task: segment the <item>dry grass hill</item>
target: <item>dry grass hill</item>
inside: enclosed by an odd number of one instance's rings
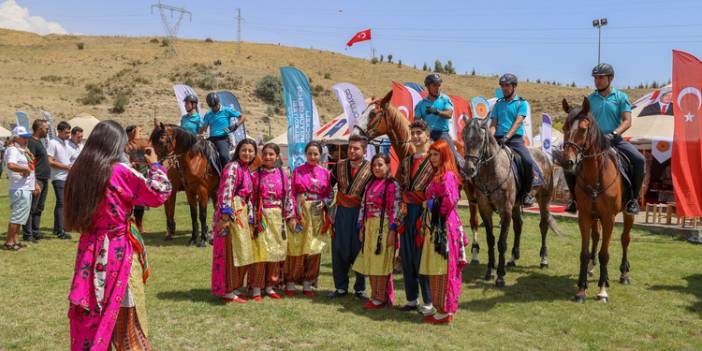
[[[387,63],[372,64],[369,60],[355,58],[332,52],[267,44],[243,43],[238,55],[235,43],[198,40],[181,40],[177,42],[177,55],[170,55],[161,38],[143,37],[63,36],[41,36],[30,33],[0,29],[0,122],[7,127],[14,122],[14,111],[23,110],[33,119],[43,110],[52,112],[56,120],[69,119],[82,112],[90,113],[101,119],[114,119],[124,123],[149,125],[152,115],[175,123],[180,119],[172,88],[173,83],[191,83],[201,97],[210,89],[228,89],[238,96],[245,112],[249,117],[248,130],[252,135],[267,134],[267,126],[260,119],[270,110],[268,104],[255,95],[255,84],[266,75],[279,75],[279,66],[295,65],[310,78],[322,119],[326,121],[342,111],[330,89],[336,82],[350,82],[358,86],[367,97],[388,92],[392,80],[422,82],[426,72],[410,67]],[[543,84],[521,83],[519,93],[531,101],[534,114],[544,111],[561,118],[560,100],[564,97],[579,101],[589,90]],[[477,95],[492,96],[496,85],[496,77],[457,75],[445,76],[445,92],[470,98]],[[279,109],[271,121],[273,136],[285,131],[286,121],[283,110]],[[121,98],[126,103],[122,113],[113,112],[114,103]],[[631,91],[632,98],[642,95],[641,91]]]

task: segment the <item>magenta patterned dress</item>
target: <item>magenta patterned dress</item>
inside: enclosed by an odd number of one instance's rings
[[[214,220],[215,226],[213,248],[213,260],[211,282],[211,291],[213,295],[222,297],[227,294],[225,281],[228,270],[232,267],[227,267],[225,240],[226,236],[218,232],[217,225],[221,215],[230,215],[236,223],[245,228],[246,235],[238,236],[236,240],[232,240],[233,249],[235,257],[234,265],[243,266],[252,263],[251,239],[248,235],[248,209],[250,205],[250,199],[253,189],[251,175],[247,165],[239,161],[232,161],[225,166],[222,175],[218,193],[217,209]]]
[[[71,350],[108,350],[121,304],[126,292],[133,261],[134,248],[126,234],[128,221],[134,206],[142,206],[157,207],[163,204],[171,193],[171,185],[162,166],[158,164],[151,165],[147,177],[125,164],[114,163],[105,199],[93,215],[94,229],[81,234],[76,257],[74,275],[69,296],[70,305],[69,312],[71,344]]]

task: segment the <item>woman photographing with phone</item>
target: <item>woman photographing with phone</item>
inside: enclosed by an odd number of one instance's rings
[[[149,169],[146,177],[129,166],[125,150],[128,138],[125,131],[116,121],[103,121],[96,126],[72,168],[66,182],[64,216],[66,230],[80,232],[74,275],[69,296],[69,313],[71,340],[71,350],[108,350],[111,344],[118,350],[150,350],[145,304],[144,285],[149,274],[149,267],[145,248],[141,235],[130,219],[135,206],[157,207],[163,204],[172,190],[164,169],[157,161],[155,151],[148,146],[144,156],[149,164]]]

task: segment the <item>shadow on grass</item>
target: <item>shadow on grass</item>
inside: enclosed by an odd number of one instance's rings
[[[514,283],[510,283],[509,274],[507,276],[507,286],[503,288],[496,288],[493,280],[489,281],[485,281],[481,279],[474,280],[463,288],[474,289],[492,290],[503,293],[499,296],[492,297],[485,299],[478,299],[460,303],[459,307],[475,311],[486,311],[492,309],[496,305],[502,303],[529,303],[537,301],[544,301],[567,300],[575,290],[576,281],[568,275],[556,276],[536,272],[527,275],[518,277]]]
[[[161,292],[157,293],[157,298],[161,300],[169,300],[177,302],[185,301],[194,302],[206,302],[212,305],[223,305],[224,303],[217,297],[211,294],[209,289],[196,288],[198,289],[184,290],[178,290]]]
[[[172,240],[165,240],[166,233],[164,230],[159,232],[148,232],[143,236],[146,244],[150,246],[164,247],[177,246],[188,246],[189,242],[191,238],[191,231],[176,231],[175,235],[174,235]],[[190,245],[194,248],[198,248],[194,245]]]
[[[678,293],[683,293],[690,294],[696,297],[697,301],[687,308],[688,310],[702,316],[702,274],[693,274],[683,278],[687,281],[687,286],[677,285],[655,285],[651,287],[651,290],[657,291],[664,290],[670,291]]]
[[[314,303],[335,307],[337,307],[337,312],[344,313],[351,313],[363,317],[378,321],[385,321],[389,320],[402,322],[415,323],[419,324],[423,322],[423,317],[415,312],[402,312],[398,310],[401,306],[393,306],[389,308],[385,308],[376,310],[365,310],[361,307],[368,301],[356,298],[353,294],[343,297],[332,299],[326,297],[332,290],[317,290],[314,297],[312,299]],[[401,281],[394,279],[394,283],[396,288],[395,293],[398,294],[397,285]],[[369,284],[366,290],[370,290]]]

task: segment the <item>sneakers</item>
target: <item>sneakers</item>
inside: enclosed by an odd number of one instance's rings
[[[57,237],[62,240],[68,240],[72,239],[71,235],[67,233],[63,232],[57,234]]]
[[[523,206],[529,208],[527,207],[532,207],[536,201],[534,197],[533,197],[530,192],[523,197],[522,202]]]
[[[577,208],[576,203],[575,201],[571,201],[567,207],[566,206],[565,212],[572,214],[576,214],[577,212]]]
[[[433,306],[434,305],[423,305],[418,308],[418,312],[422,315],[424,316],[428,316],[433,314],[435,310]]]
[[[631,200],[626,204],[625,209],[625,213],[629,215],[636,215],[640,212],[640,208],[637,201],[635,200]]]
[[[348,291],[343,290],[339,290],[337,289],[327,295],[328,298],[333,299],[346,296],[348,295]]]
[[[355,297],[362,300],[366,300],[368,299],[368,295],[364,292],[366,291],[356,291],[354,294]]]

